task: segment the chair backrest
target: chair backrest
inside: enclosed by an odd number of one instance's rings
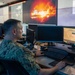
[[[5,75],[29,75],[29,73],[23,68],[21,64],[17,61],[12,60],[0,59],[0,64],[3,66],[6,73]],[[1,74],[0,73],[0,75],[1,75]]]

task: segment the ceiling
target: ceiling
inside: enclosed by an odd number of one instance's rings
[[[26,1],[28,0],[0,0],[0,8],[3,7],[14,4],[19,2]]]

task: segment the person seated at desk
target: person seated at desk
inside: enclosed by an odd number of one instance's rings
[[[8,19],[8,20],[4,22],[3,27],[5,35],[4,39],[1,44],[0,47],[0,57],[3,59],[11,59],[19,61],[22,65],[27,71],[30,75],[48,75],[52,74],[58,70],[64,67],[65,65],[65,63],[61,61],[62,62],[60,62],[54,67],[50,69],[44,69],[40,68],[38,64],[35,62],[34,55],[30,50],[26,48],[22,45],[16,42],[16,41],[22,37],[22,28],[21,21],[14,19]],[[39,54],[40,56],[40,52],[38,53],[36,53],[36,55]]]

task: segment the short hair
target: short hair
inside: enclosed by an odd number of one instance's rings
[[[3,26],[2,26],[5,34],[8,32],[11,27],[13,27],[17,26],[17,23],[22,22],[20,20],[12,19],[8,19],[8,20],[4,22]]]

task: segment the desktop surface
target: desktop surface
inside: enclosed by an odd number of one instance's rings
[[[39,57],[36,57],[36,62],[40,65],[44,67],[50,68],[54,66],[54,65],[49,64],[55,62],[59,63],[57,62],[60,62],[55,60],[54,59],[43,56]],[[54,75],[69,75],[65,73],[65,71],[66,67],[70,66],[71,67],[75,67],[75,64],[71,65],[73,66],[67,65],[63,68],[55,73]]]
[[[62,60],[60,60],[54,59],[50,57],[44,56],[39,56],[41,57],[36,57],[36,61],[37,63],[42,65],[43,66],[50,68],[54,66],[60,61]],[[67,57],[63,59],[62,59],[65,63],[66,61],[66,66],[64,68],[57,72],[56,73],[55,75],[68,75],[63,72],[65,72],[65,68],[68,66],[74,67],[75,66],[74,61],[75,63],[75,60],[70,57],[69,59],[69,56],[67,54],[68,57]],[[59,46],[55,46],[56,48],[65,50],[65,49],[61,48],[63,47],[63,44],[62,47],[61,46],[57,47]],[[68,50],[65,51],[69,52],[68,51]],[[65,48],[67,49],[69,48]],[[45,50],[45,52],[46,52],[46,51]],[[72,55],[72,52],[71,53]],[[54,55],[54,54],[53,53],[53,55]],[[54,64],[53,65],[53,63],[54,63]]]

